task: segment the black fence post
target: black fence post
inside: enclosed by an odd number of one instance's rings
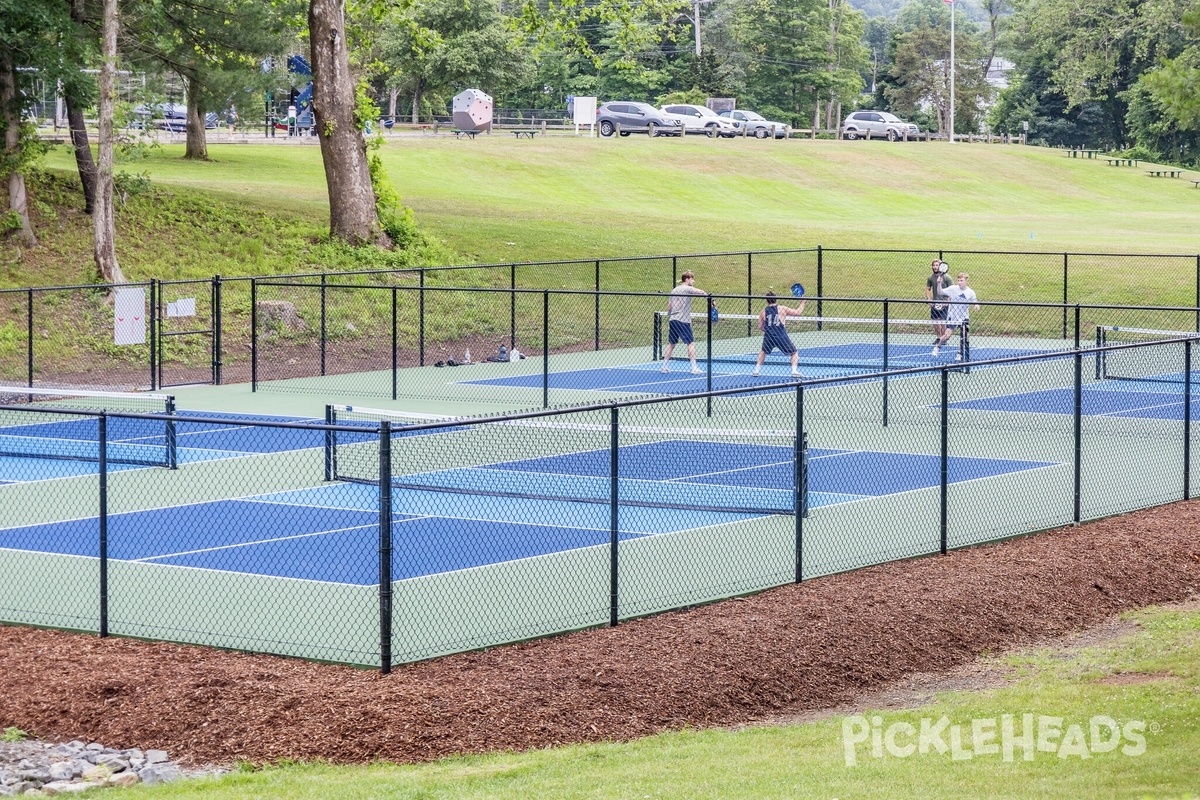
[[[250,283],[251,299],[251,344],[252,392],[256,392],[258,383],[258,322],[257,279],[252,278]]]
[[[1197,309],[1196,316],[1196,330],[1200,332],[1200,253],[1196,257],[1196,285],[1195,304]]]
[[[158,329],[158,279],[152,278],[149,283],[149,308],[148,319],[150,335],[149,350],[150,390],[155,390],[158,386]]]
[[[816,249],[817,253],[817,268],[816,272],[817,288],[817,318],[823,317],[823,298],[825,293],[823,283],[823,247],[819,244]],[[823,327],[819,323],[818,330]]]
[[[1184,469],[1183,496],[1185,500],[1190,499],[1190,472],[1191,450],[1191,409],[1192,387],[1191,371],[1192,367],[1192,338],[1184,341],[1184,365],[1185,375],[1184,398],[1184,432],[1183,465]]]
[[[882,421],[883,427],[887,427],[889,422],[889,385],[887,376],[889,360],[889,329],[890,299],[883,299],[883,370],[884,374],[882,381],[883,416]]]
[[[1064,252],[1063,255],[1063,301],[1062,338],[1068,338],[1068,333],[1067,326],[1068,322],[1067,317],[1067,304],[1069,303],[1068,284],[1068,254]]]
[[[34,290],[31,288],[27,290],[27,385],[31,388],[34,384],[35,375],[34,348]]]
[[[419,366],[425,366],[425,327],[426,309],[425,272],[423,268],[420,273],[418,294],[419,293],[418,305],[419,323],[418,339],[419,359]]]
[[[794,503],[795,525],[795,550],[794,581],[799,584],[803,579],[803,520],[807,515],[807,436],[804,430],[804,385],[798,383],[796,393],[796,433],[794,441],[795,450],[794,457],[794,474],[795,490]]]
[[[679,257],[673,255],[671,258],[672,272],[671,284],[668,289],[674,288],[674,286],[678,284],[677,258]]]
[[[1082,367],[1083,352],[1077,349],[1074,355],[1073,437],[1074,441],[1073,449],[1074,471],[1073,482],[1073,523],[1078,524],[1081,519],[1082,489],[1081,467],[1082,457]]]
[[[222,370],[223,350],[222,331],[223,325],[222,300],[222,280],[220,275],[215,275],[212,280],[211,297],[212,324],[213,328],[212,341],[212,378],[214,385],[222,385]]]
[[[516,264],[510,265],[510,333],[509,348],[515,347],[516,325]]]
[[[601,336],[600,332],[601,320],[600,316],[601,312],[600,293],[601,278],[600,273],[600,261],[596,259],[595,266],[595,297],[594,301],[595,321],[595,334],[594,349],[598,352],[601,348]]]
[[[941,369],[941,442],[940,465],[940,553],[944,555],[948,552],[948,459],[949,443],[948,439],[949,421],[948,416],[949,394],[949,371],[946,367]]]
[[[618,559],[619,539],[619,408],[615,405],[610,408],[610,622],[610,626],[614,627],[618,625],[619,615],[619,563]]]
[[[320,362],[321,376],[326,376],[327,372],[327,366],[326,362],[327,356],[327,275],[323,272],[320,277]]]
[[[391,371],[392,375],[391,388],[392,400],[398,399],[398,371],[399,367],[398,358],[398,291],[397,287],[391,287]]]
[[[543,291],[543,322],[542,327],[543,349],[543,408],[549,408],[549,353],[550,349],[549,336],[549,291]]]
[[[379,433],[380,439],[379,562],[380,658],[382,675],[391,672],[392,608],[393,604],[391,560],[392,554],[392,476],[391,425],[390,420],[381,420]]]
[[[753,314],[753,297],[754,293],[753,284],[753,252],[747,253],[746,310],[748,316]],[[753,335],[752,320],[747,319],[747,338]]]
[[[706,337],[706,391],[707,417],[712,418],[713,402],[712,398],[713,340],[713,315],[715,304],[711,294],[707,302]]]
[[[98,454],[99,487],[98,530],[99,542],[99,636],[108,637],[108,474],[107,451],[107,414],[102,411],[98,419],[98,429],[97,436],[99,449]]]
[[[1081,344],[1081,309],[1079,304],[1074,305],[1074,348],[1079,351]]]

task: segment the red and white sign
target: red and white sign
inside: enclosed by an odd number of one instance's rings
[[[116,289],[114,297],[114,344],[119,345],[142,344],[146,343],[146,292],[144,288],[125,287]]]

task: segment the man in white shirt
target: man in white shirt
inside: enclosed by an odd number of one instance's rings
[[[956,285],[944,290],[943,295],[949,299],[948,314],[948,327],[952,332],[955,328],[959,331],[960,343],[955,361],[963,360],[964,347],[962,346],[963,338],[969,325],[969,317],[972,306],[975,310],[979,310],[976,293],[968,285],[969,275],[965,272],[960,272],[957,277]]]

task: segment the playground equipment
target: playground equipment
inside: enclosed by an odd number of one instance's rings
[[[467,131],[491,131],[493,118],[493,98],[480,90],[476,89],[468,89],[453,97],[452,114],[452,121],[455,129]]]

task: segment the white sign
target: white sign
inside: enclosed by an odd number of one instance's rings
[[[191,317],[196,315],[196,302],[195,298],[182,298],[176,301],[167,303],[167,317]]]
[[[573,108],[573,121],[575,125],[592,125],[596,122],[597,98],[593,97],[575,97]]]
[[[144,288],[126,288],[115,289],[114,306],[114,344],[119,345],[142,344],[146,343],[146,292]]]

